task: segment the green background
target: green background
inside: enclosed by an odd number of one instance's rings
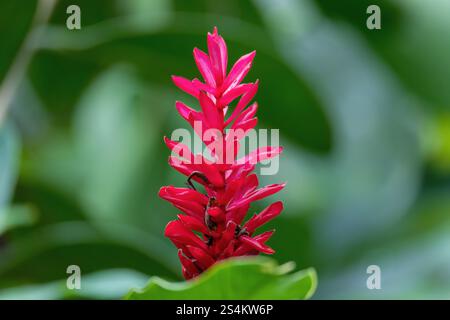
[[[285,212],[267,227],[278,230],[270,241],[278,263],[294,261],[299,269],[315,267],[319,281],[315,299],[450,298],[450,38],[449,1],[394,0],[390,1],[308,1],[304,0],[212,1],[155,0],[111,1],[4,1],[0,5],[0,110],[8,109],[0,128],[0,298],[22,297],[55,298],[54,283],[65,279],[67,265],[78,264],[90,288],[90,298],[119,298],[132,287],[142,287],[153,274],[172,281],[182,279],[175,249],[163,235],[164,227],[178,212],[156,196],[161,185],[183,185],[183,178],[167,166],[168,151],[161,138],[186,125],[175,112],[175,99],[194,105],[194,101],[171,84],[170,74],[193,78],[199,76],[192,58],[193,46],[206,50],[206,33],[216,26],[227,42],[231,62],[254,49],[258,52],[248,82],[260,78],[258,128],[280,128],[283,151],[278,175],[261,177],[263,184],[288,181],[286,190],[257,204],[251,211],[258,210],[277,198],[285,202]],[[366,8],[372,3],[381,6],[381,30],[366,29]],[[66,29],[66,7],[76,3],[81,9],[81,30]],[[382,290],[367,290],[367,266],[379,265],[382,272]]]

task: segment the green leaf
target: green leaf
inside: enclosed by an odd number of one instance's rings
[[[152,277],[145,288],[132,290],[125,298],[138,300],[157,299],[200,299],[244,299],[248,300],[257,299],[307,299],[311,297],[316,289],[317,279],[315,270],[311,268],[289,274],[290,264],[278,266],[273,259],[263,257],[245,258],[230,259],[219,263],[194,280],[175,283],[168,282],[158,277]]]

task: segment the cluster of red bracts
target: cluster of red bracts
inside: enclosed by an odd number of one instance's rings
[[[283,188],[285,184],[274,184],[259,189],[257,175],[252,173],[257,162],[277,156],[282,150],[281,148],[261,147],[243,158],[229,162],[208,160],[201,155],[193,155],[187,146],[164,138],[173,155],[169,159],[169,164],[187,177],[190,188],[180,188],[171,186],[161,187],[159,196],[170,202],[183,213],[178,215],[178,219],[168,223],[164,233],[177,247],[184,277],[188,279],[196,276],[218,261],[235,256],[256,255],[260,253],[271,254],[275,251],[265,244],[274,232],[270,231],[253,236],[256,229],[279,214],[283,208],[282,202],[275,202],[243,223],[251,203],[276,193]],[[209,55],[198,49],[194,48],[194,59],[205,83],[197,79],[191,80],[174,76],[173,81],[181,89],[198,99],[202,111],[197,111],[180,102],[176,102],[176,107],[181,116],[194,127],[195,122],[200,122],[203,129],[215,129],[224,134],[215,137],[228,147],[221,150],[211,148],[211,153],[214,159],[226,159],[225,154],[232,151],[235,156],[238,152],[240,138],[226,134],[225,129],[241,129],[244,133],[254,128],[257,122],[256,114],[257,104],[248,105],[258,90],[258,81],[251,83],[241,83],[251,67],[255,52],[245,55],[238,60],[227,75],[227,48],[223,39],[214,28],[213,34],[208,33],[207,42]],[[192,181],[203,186],[204,193],[198,192]],[[240,98],[229,116],[228,111],[231,103]],[[216,141],[207,140],[200,136],[208,148]]]

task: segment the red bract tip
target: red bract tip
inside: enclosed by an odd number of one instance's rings
[[[207,54],[196,47],[193,52],[195,62],[204,81],[171,76],[175,85],[198,100],[200,112],[177,100],[176,108],[182,117],[197,131],[195,124],[200,122],[202,129],[215,129],[219,134],[208,140],[201,135],[202,140],[211,150],[214,160],[207,160],[201,155],[194,155],[188,146],[164,137],[164,141],[173,154],[169,158],[169,164],[175,169],[186,176],[188,187],[182,188],[167,186],[160,189],[159,196],[181,211],[177,219],[168,223],[164,234],[177,246],[183,274],[186,279],[195,277],[220,260],[235,256],[256,255],[260,253],[273,254],[274,250],[266,244],[273,231],[255,235],[255,230],[281,213],[284,205],[279,201],[272,204],[258,214],[253,215],[247,222],[243,223],[252,202],[265,198],[281,190],[286,184],[275,184],[258,188],[259,182],[257,176],[252,173],[257,163],[275,157],[283,151],[281,147],[261,147],[238,159],[236,157],[240,142],[249,130],[254,128],[257,123],[256,113],[258,105],[251,102],[258,90],[259,80],[252,83],[242,83],[252,65],[256,52],[254,51],[240,58],[227,74],[228,55],[227,46],[215,27],[213,32],[207,34]],[[243,134],[237,137],[229,135],[226,131],[227,127],[242,130]],[[233,154],[231,163],[218,162],[219,156],[227,156]],[[223,142],[224,150],[212,150],[213,142]],[[238,102],[228,117],[227,113],[234,100]],[[199,191],[193,184],[201,185]]]

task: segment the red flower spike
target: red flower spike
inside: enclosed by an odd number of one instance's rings
[[[176,101],[176,108],[182,117],[191,125],[210,151],[212,160],[207,160],[201,155],[194,155],[185,144],[163,138],[172,154],[169,158],[169,164],[175,169],[186,176],[190,188],[162,187],[158,196],[168,201],[182,212],[177,219],[168,223],[164,233],[177,247],[183,275],[188,280],[200,274],[218,261],[235,256],[256,255],[260,253],[273,254],[274,250],[265,244],[274,232],[271,231],[254,236],[253,234],[257,228],[279,215],[283,208],[282,202],[275,202],[243,224],[251,203],[271,195],[281,190],[285,184],[275,184],[260,188],[257,176],[252,173],[257,163],[275,157],[283,151],[281,147],[262,147],[237,160],[236,158],[241,140],[257,123],[256,113],[258,106],[255,102],[251,104],[259,86],[259,82],[242,83],[252,65],[256,52],[254,51],[240,58],[227,74],[228,54],[225,42],[215,27],[213,32],[207,34],[207,44],[208,54],[196,48],[193,52],[195,61],[204,82],[197,79],[190,80],[179,76],[171,76],[175,85],[198,100],[200,111],[190,107],[181,102]],[[206,129],[215,129],[218,134],[207,137],[202,134]],[[242,129],[238,137],[227,133],[226,129]],[[197,190],[193,183],[202,185],[201,190]],[[217,143],[222,146],[224,150],[215,148]],[[231,104],[236,101],[235,108]]]

